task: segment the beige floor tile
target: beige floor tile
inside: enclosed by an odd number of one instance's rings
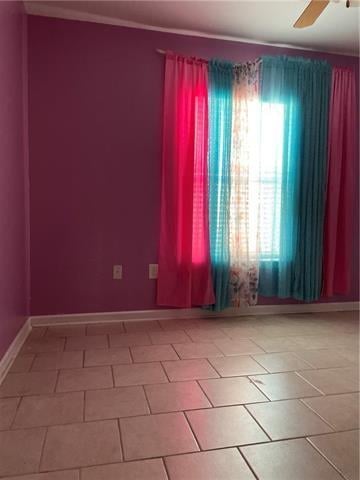
[[[110,388],[113,387],[113,381],[111,367],[107,366],[101,367],[90,367],[79,369],[60,370],[56,391],[59,392],[65,392],[86,390],[106,388]]]
[[[0,399],[0,430],[6,430],[10,428],[14,419],[20,399],[18,396],[14,398],[6,398]]]
[[[191,339],[187,336],[185,332],[181,330],[175,330],[173,331],[167,331],[149,332],[149,335],[153,344],[157,345],[164,344],[187,343],[191,342]]]
[[[131,347],[131,354],[133,358],[134,362],[138,363],[145,362],[161,361],[174,360],[178,360],[178,356],[171,345],[151,345],[149,346],[139,346]]]
[[[155,320],[147,320],[143,321],[132,321],[124,322],[124,327],[126,332],[129,333],[147,332],[162,331],[162,328],[161,328],[159,323]]]
[[[299,349],[298,345],[289,337],[277,337],[273,338],[262,336],[252,337],[252,341],[262,348],[265,352],[269,353],[286,352],[290,352]]]
[[[94,467],[89,467],[85,469],[82,469],[82,474],[81,479],[84,480],[168,480],[162,459],[149,459],[151,460],[136,461],[116,464]]]
[[[254,327],[248,326],[247,325],[242,327],[240,326],[228,327],[222,328],[223,332],[231,339],[234,340],[238,340],[246,338],[248,338],[261,335],[261,334],[260,330]]]
[[[144,392],[142,387],[138,386],[132,386],[128,387],[124,387],[100,390],[86,391],[85,410],[85,421],[108,419],[134,416],[145,415],[150,413]]]
[[[113,370],[115,382],[115,386],[122,386],[139,385],[163,383],[169,382],[168,381],[167,377],[160,363],[150,362],[150,363],[126,365],[117,365],[113,366]]]
[[[232,448],[230,449],[225,449],[167,457],[165,461],[171,480],[256,480],[237,449]]]
[[[86,327],[86,335],[101,335],[120,334],[125,332],[124,327],[122,322],[113,322],[115,323],[110,323],[88,324]]]
[[[294,353],[284,352],[279,353],[265,354],[256,355],[252,355],[253,358],[268,371],[271,373],[276,373],[299,370],[310,369],[312,368],[310,364],[298,357]]]
[[[84,396],[83,392],[78,392],[74,393],[57,394],[25,397],[22,399],[16,415],[13,428],[20,428],[35,427],[64,424],[80,422],[83,420],[84,402]]]
[[[266,373],[268,372],[249,356],[241,355],[239,356],[235,356],[216,358],[210,358],[209,361],[217,371],[222,377],[226,377],[248,375]]]
[[[200,323],[200,321],[195,319],[169,319],[165,320],[159,320],[159,323],[164,331],[182,330],[193,329],[198,327]]]
[[[330,464],[304,439],[292,440],[242,447],[241,451],[260,480],[342,480],[342,478]]]
[[[326,349],[324,350],[313,350],[297,351],[296,355],[311,365],[315,369],[319,368],[323,368],[344,367],[351,365],[351,362],[334,349],[330,350]]]
[[[225,340],[214,340],[214,342],[218,348],[222,351],[224,355],[229,356],[245,355],[265,353],[262,349],[251,340],[244,338],[246,339],[232,340],[227,339]]]
[[[202,388],[211,402],[215,407],[220,406],[243,404],[261,402],[266,402],[267,398],[260,392],[248,378],[244,377],[237,377],[233,378],[224,378],[218,379],[200,380],[199,383]]]
[[[347,348],[345,349],[337,349],[336,351],[343,357],[353,364],[359,366],[360,360],[360,353],[358,348],[354,349]]]
[[[13,475],[17,475],[37,472],[39,467],[41,452],[46,430],[45,428],[35,428],[33,429],[6,431],[0,432],[0,476]]]
[[[5,397],[21,396],[52,393],[54,391],[58,373],[55,370],[50,372],[39,372],[17,373],[11,373],[6,376],[3,382],[0,386],[0,398]]]
[[[163,362],[163,366],[171,382],[172,381],[182,381],[191,380],[212,378],[216,378],[219,376],[213,368],[206,359],[194,359],[190,360],[181,360],[175,361]]]
[[[303,402],[330,424],[335,430],[350,430],[359,428],[359,404],[360,400],[358,392],[351,394],[344,394],[334,395],[304,399]]]
[[[41,462],[40,471],[48,471],[110,463],[118,462],[122,460],[118,425],[116,419],[96,422],[89,422],[58,426],[49,427],[46,438]]]
[[[212,341],[218,339],[226,339],[228,338],[225,334],[221,329],[213,328],[209,327],[211,328],[201,328],[187,329],[186,332],[189,337],[195,342],[205,342]]]
[[[300,375],[322,392],[325,394],[348,393],[359,391],[359,375],[355,368],[343,368],[323,369],[306,371],[302,371]]]
[[[102,349],[88,350],[85,351],[85,358],[84,365],[85,367],[94,366],[110,365],[123,364],[128,364],[132,363],[129,348],[123,347],[117,348]]]
[[[16,357],[9,371],[9,373],[24,373],[29,371],[35,357],[35,354],[26,354],[24,355],[20,355]]]
[[[181,344],[174,344],[173,346],[176,351],[181,359],[203,358],[212,357],[222,357],[223,353],[212,343],[185,343]]]
[[[108,348],[108,339],[106,335],[95,335],[91,336],[85,336],[69,337],[66,339],[66,343],[65,350],[69,351],[80,350],[101,349]]]
[[[342,473],[347,480],[359,480],[359,430],[335,433],[313,437],[309,439],[312,444]]]
[[[41,353],[52,352],[56,352],[63,351],[65,343],[65,338],[49,337],[43,337],[45,338],[28,339],[24,344],[21,350],[21,354]]]
[[[313,412],[298,400],[284,400],[286,401],[271,402],[258,404],[248,405],[247,409],[263,428],[272,440],[277,440],[301,437],[332,432],[332,428]]]
[[[41,353],[37,354],[32,366],[31,371],[42,371],[63,369],[74,368],[81,368],[83,365],[83,351],[65,351],[63,352],[59,352]]]
[[[306,397],[318,396],[322,393],[315,388],[292,371],[287,373],[282,373],[263,375],[258,375],[250,377],[257,387],[272,401]]]
[[[46,332],[46,336],[55,337],[66,337],[79,336],[83,336],[85,335],[86,327],[85,325],[58,325],[54,326],[49,326]]]
[[[49,472],[43,473],[17,476],[5,477],[0,480],[80,480],[80,472],[77,470],[67,470],[65,471]]]
[[[44,336],[47,330],[47,327],[32,327],[32,328],[28,336],[28,339],[35,339],[40,338]]]
[[[145,386],[145,390],[150,407],[152,413],[162,413],[187,410],[199,408],[204,408],[211,407],[211,405],[199,386],[195,381],[189,381],[185,382],[179,382],[155,385],[151,385]]]
[[[150,336],[146,333],[131,333],[127,334],[109,334],[110,346],[111,348],[116,347],[121,347],[142,346],[151,345]]]
[[[187,453],[199,450],[198,446],[186,420],[183,413],[179,412],[120,419],[120,426],[125,460],[130,460],[164,456],[183,453]]]
[[[205,450],[249,444],[268,441],[269,439],[248,413],[243,406],[231,406],[204,410],[200,410],[185,412],[188,419],[201,448]]]

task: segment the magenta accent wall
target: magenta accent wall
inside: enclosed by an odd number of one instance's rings
[[[151,309],[155,309],[155,282],[148,279],[148,264],[157,262],[159,219],[163,70],[164,58],[155,52],[156,48],[171,49],[181,53],[209,58],[215,56],[236,61],[253,59],[263,54],[286,54],[325,58],[335,65],[351,66],[358,69],[358,59],[349,57],[177,35],[105,25],[29,16],[29,40],[31,224],[31,309],[33,314],[47,314]],[[358,269],[354,267],[354,285],[350,296],[330,299],[335,302],[358,299]],[[112,264],[123,264],[123,281],[112,281]],[[275,299],[260,299],[260,303],[280,303]],[[358,252],[354,249],[354,265],[358,266]],[[354,245],[358,245],[358,224],[356,220],[356,237]]]
[[[27,76],[26,19],[21,2],[1,1],[0,6],[0,360],[25,321],[29,308],[29,255],[28,174],[27,111]]]

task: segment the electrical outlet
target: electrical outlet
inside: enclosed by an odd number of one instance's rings
[[[122,279],[122,265],[113,265],[113,278],[114,280],[118,280]]]
[[[149,279],[157,279],[158,277],[158,264],[149,264]]]

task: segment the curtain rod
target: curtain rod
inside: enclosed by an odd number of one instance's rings
[[[249,63],[257,63],[261,61],[261,59],[259,58],[257,58],[253,61],[251,61],[239,63],[235,63],[232,65],[236,66],[240,66]],[[166,55],[167,51],[158,48],[157,47],[156,52],[162,55]],[[208,63],[208,60],[200,58],[197,59],[203,62]]]

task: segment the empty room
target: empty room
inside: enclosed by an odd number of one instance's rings
[[[0,480],[359,480],[359,62],[360,0],[124,1],[0,0]]]

